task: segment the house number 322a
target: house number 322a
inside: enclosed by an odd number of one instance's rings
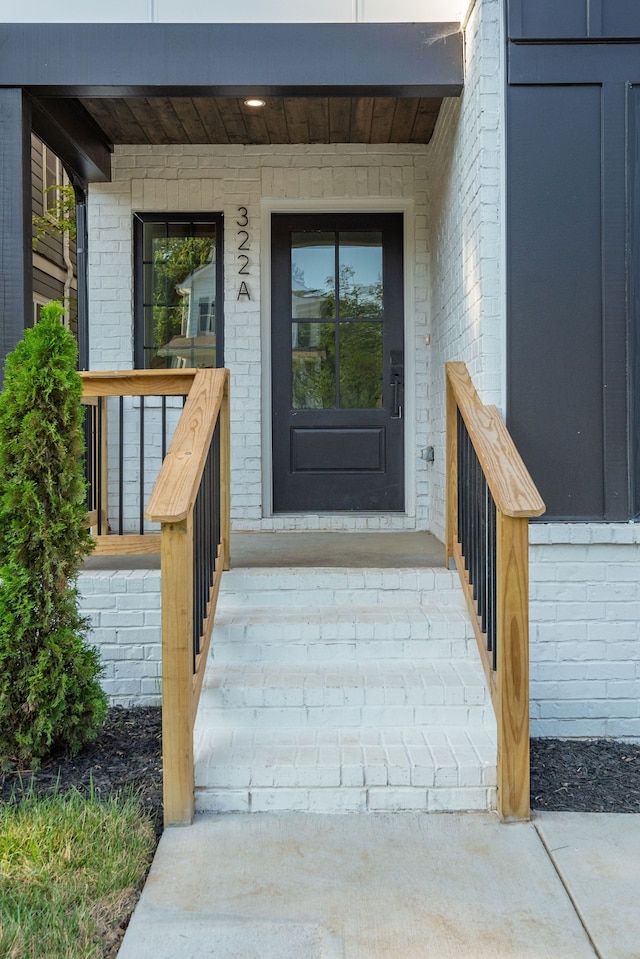
[[[247,228],[249,224],[248,212],[246,206],[240,206],[237,211],[238,215],[236,223],[239,228],[237,232],[238,251],[237,258],[239,264],[238,273],[240,277],[250,276],[249,263],[249,257],[245,251],[249,251],[250,247],[250,235]],[[251,294],[246,280],[242,279],[238,288],[237,301],[246,296],[247,300],[251,300]]]

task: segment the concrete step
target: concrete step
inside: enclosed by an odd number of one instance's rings
[[[423,605],[391,606],[352,605],[315,606],[282,605],[278,607],[261,607],[248,602],[244,605],[224,605],[217,611],[211,651],[217,662],[344,662],[356,660],[405,659],[412,661],[422,659],[465,659],[475,639],[465,609],[432,601]]]
[[[444,722],[450,709],[455,722],[466,722],[469,718],[465,707],[482,707],[488,704],[488,695],[479,664],[465,661],[405,661],[397,660],[326,665],[278,665],[263,663],[215,665],[206,672],[201,698],[201,707],[214,723],[220,716],[229,715],[242,724],[250,720],[282,723],[273,716],[288,714],[293,720],[286,725],[312,725],[315,711],[327,712],[327,717],[319,724],[353,725],[354,721],[346,722],[340,717],[347,713],[356,717],[355,723],[376,725],[378,712],[384,711],[389,724],[412,722],[424,713],[426,722],[432,721],[435,710]]]
[[[495,806],[496,725],[457,574],[444,569],[258,568],[231,570],[223,578],[212,643],[196,724],[195,739],[197,809],[209,812],[287,810],[325,812],[485,810]]]
[[[432,727],[428,732],[419,727],[397,728],[386,727],[305,729],[284,727],[279,729],[220,727],[215,729],[198,724],[195,739],[196,761],[196,808],[203,812],[253,812],[280,810],[344,813],[351,812],[420,810],[425,812],[492,809],[495,804],[495,731],[491,728]]]
[[[464,602],[455,571],[439,568],[401,569],[363,568],[267,568],[233,569],[224,574],[219,599],[219,609],[231,606],[290,607],[294,606],[311,607],[355,606],[360,607],[395,607],[418,606],[432,603],[446,605],[452,609],[464,609]]]

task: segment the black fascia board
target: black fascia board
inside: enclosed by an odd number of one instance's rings
[[[47,98],[43,100],[31,97],[32,124],[34,132],[59,156],[63,163],[85,182],[108,182],[111,178],[111,155],[114,146],[105,138],[104,134],[81,104],[71,99],[59,98]]]
[[[463,86],[463,37],[459,23],[214,24],[0,24],[0,86],[22,87],[39,96],[242,96],[248,93],[277,96],[411,96],[434,97],[459,96]]]

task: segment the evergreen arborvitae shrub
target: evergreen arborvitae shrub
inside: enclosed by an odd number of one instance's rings
[[[44,756],[58,749],[73,753],[99,733],[107,712],[107,699],[98,682],[101,669],[96,650],[86,644],[88,622],[79,613],[76,580],[84,556],[91,551],[92,543],[86,527],[86,486],[83,473],[82,382],[76,370],[77,348],[73,335],[61,324],[62,306],[55,301],[42,308],[42,318],[7,359],[4,389],[0,398],[0,761],[36,765]]]

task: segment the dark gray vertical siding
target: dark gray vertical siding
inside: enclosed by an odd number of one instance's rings
[[[593,38],[598,39],[637,37],[640,32],[640,0],[508,0],[509,34],[511,39],[553,40]]]
[[[510,18],[510,37],[515,38],[525,37],[538,38],[572,38],[586,36],[588,23],[587,0],[538,0],[534,3],[521,2],[521,0],[510,0],[509,6]]]
[[[508,349],[509,386],[508,399],[509,426],[552,516],[600,516],[604,513],[602,336],[601,227],[601,107],[599,87],[544,87],[515,87],[511,92],[508,129],[510,175],[508,193],[509,314]]]
[[[632,489],[632,504],[634,518],[640,517],[640,262],[640,86],[633,86],[629,92],[629,230],[630,246],[629,301],[631,318],[629,339],[632,359],[631,372],[632,421],[631,444],[632,474],[636,480]]]
[[[640,82],[640,1],[587,0],[508,0],[507,162],[508,422],[547,504],[546,520],[623,520],[640,515],[640,399],[635,397],[640,380],[640,254],[639,201],[636,88],[631,85]]]
[[[0,234],[0,363],[22,337],[24,328],[32,323],[31,214],[31,120],[28,100],[19,89],[0,89],[0,208],[2,219]]]

